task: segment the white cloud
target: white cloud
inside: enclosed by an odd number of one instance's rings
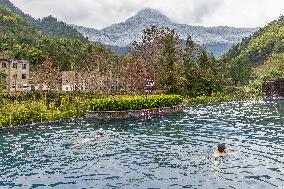
[[[262,26],[278,17],[282,14],[284,14],[284,0],[218,0],[10,0],[25,12],[30,14],[35,17],[42,17],[52,15],[66,22],[90,27],[101,28],[124,20],[133,15],[138,11],[146,7],[154,8],[163,12],[173,20],[182,23],[194,25],[215,26],[223,25],[239,27],[251,27]]]

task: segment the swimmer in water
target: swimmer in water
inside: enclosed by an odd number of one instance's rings
[[[215,153],[214,151],[213,157],[217,158],[221,157],[225,157],[223,156],[227,155],[226,147],[225,144],[218,144],[218,149]]]
[[[95,138],[99,138],[105,136],[106,134],[106,132],[101,128],[100,128],[97,133],[95,137]]]
[[[106,133],[101,127],[96,134],[95,136],[82,139],[74,141],[73,144],[78,145],[85,144],[92,141],[97,140],[97,139],[105,136],[106,134]]]

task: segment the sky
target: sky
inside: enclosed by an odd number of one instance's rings
[[[175,22],[185,24],[207,26],[221,26],[244,27],[261,27],[273,20],[277,19],[280,15],[284,14],[284,0],[12,0],[10,1],[25,12],[37,18],[46,17],[44,16],[52,15],[65,22],[82,26],[100,29],[111,25],[112,24],[125,21],[129,17],[134,15],[140,10],[144,8],[151,8],[159,10]]]

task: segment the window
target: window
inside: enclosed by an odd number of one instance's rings
[[[25,64],[22,64],[22,69],[27,69],[27,64],[23,63]]]
[[[13,77],[13,79],[17,79],[17,74],[15,74],[11,77]]]
[[[22,79],[27,79],[27,74],[22,74]]]
[[[13,68],[17,69],[17,65],[18,64],[14,63],[12,65]]]
[[[7,66],[6,62],[2,62],[2,68],[6,68]]]
[[[15,89],[15,85],[12,85],[12,88]]]
[[[66,87],[66,91],[69,91],[69,89],[70,88]]]
[[[21,85],[18,85],[19,90],[20,89],[23,88],[23,85],[19,84]]]

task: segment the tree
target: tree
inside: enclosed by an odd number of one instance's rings
[[[235,86],[236,86],[239,84],[246,84],[249,82],[252,71],[252,66],[250,62],[247,58],[241,57],[239,57],[235,59],[229,64],[231,65],[230,70],[231,76],[234,82]]]
[[[163,49],[163,53],[162,64],[164,68],[164,72],[161,78],[161,83],[163,90],[164,90],[169,93],[178,93],[176,78],[175,66],[177,65],[179,59],[178,54],[179,56],[178,42],[178,38],[174,30],[172,30],[172,31],[164,36],[163,41],[164,46]]]
[[[55,66],[49,61],[45,61],[44,63],[37,65],[35,65],[30,74],[30,78],[33,84],[38,86],[40,90],[44,89],[46,87],[51,90],[59,90],[61,86],[61,74],[58,68]]]
[[[216,92],[220,92],[221,89],[220,84],[220,80],[218,72],[217,63],[217,62],[213,56],[209,57],[205,51],[203,50],[202,49],[201,54],[198,60],[198,73],[200,86],[199,87],[199,95],[207,95],[209,96]]]
[[[145,30],[141,42],[134,42],[130,49],[130,55],[140,63],[144,69],[143,69],[147,74],[149,76],[155,80],[156,88],[165,92],[172,93],[177,93],[177,80],[176,73],[179,60],[180,62],[179,43],[179,38],[174,30],[170,30],[167,28],[158,28],[154,26]]]

